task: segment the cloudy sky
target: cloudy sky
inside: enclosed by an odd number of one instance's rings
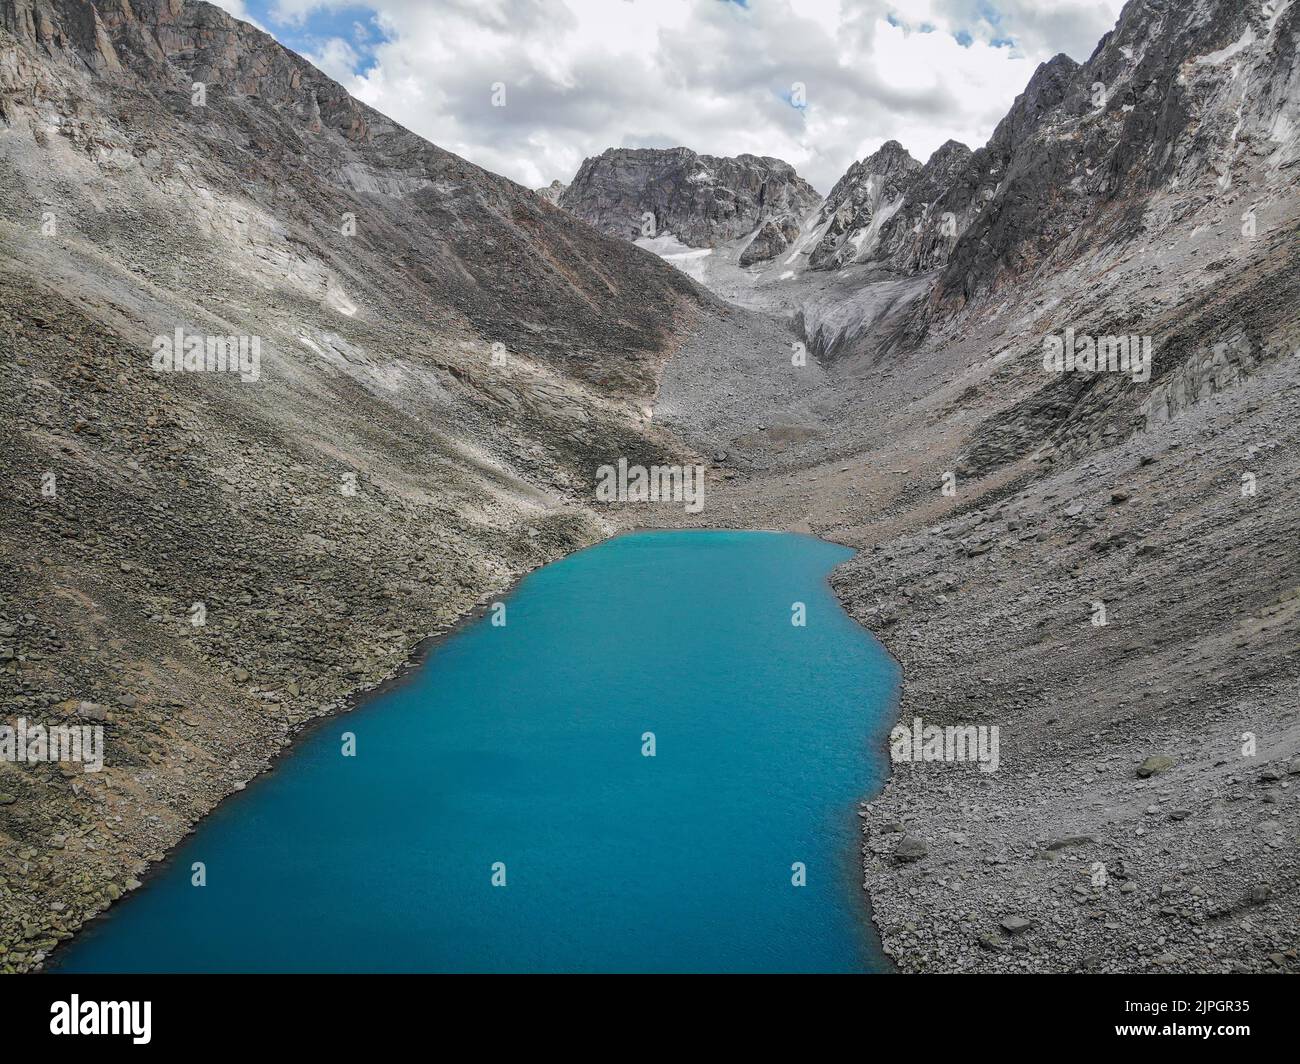
[[[1124,0],[368,0],[215,0],[220,6],[274,34],[367,103],[437,144],[531,187],[571,178],[583,159],[612,146],[687,146],[702,153],[775,155],[790,162],[824,194],[852,162],[895,138],[922,161],[949,137],[980,147],[1040,62],[1061,51],[1085,61],[1101,35],[1113,26]],[[504,84],[504,106],[493,106],[493,86]]]

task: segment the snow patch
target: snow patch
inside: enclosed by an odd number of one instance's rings
[[[1197,65],[1221,65],[1248,48],[1254,43],[1256,39],[1253,27],[1248,25],[1241,38],[1236,42],[1220,50],[1197,57],[1196,61]]]
[[[877,208],[873,213],[869,225],[854,232],[849,240],[855,250],[850,261],[857,262],[868,256],[875,248],[881,228],[904,206],[905,196],[901,194],[894,200]]]
[[[639,238],[633,243],[654,253],[701,284],[705,283],[705,261],[714,251],[710,248],[692,248],[682,243],[671,232],[664,232],[652,238]]]
[[[799,257],[805,253],[805,249],[810,245],[814,247],[820,242],[826,229],[832,221],[828,218],[823,222],[818,222],[822,207],[826,201],[822,200],[802,221],[799,235],[793,243],[790,255],[784,260],[783,265],[794,265]]]
[[[327,284],[325,302],[328,307],[345,316],[350,318],[356,315],[358,308],[348,297],[338,285],[331,279]]]
[[[1281,0],[1275,8],[1272,14],[1267,21],[1267,31],[1271,35],[1277,22],[1290,6],[1292,0]]]

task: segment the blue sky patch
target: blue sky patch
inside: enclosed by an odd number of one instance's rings
[[[315,9],[298,21],[276,18],[276,0],[246,0],[248,14],[273,33],[277,40],[299,54],[319,54],[330,39],[339,38],[347,42],[357,56],[353,73],[365,74],[376,66],[375,48],[388,40],[379,24],[375,10],[362,4]]]

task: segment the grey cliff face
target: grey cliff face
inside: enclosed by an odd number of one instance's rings
[[[644,234],[647,215],[652,219],[655,234],[670,233],[688,247],[710,248],[753,232],[771,221],[774,227],[758,234],[751,260],[777,253],[821,198],[788,164],[778,159],[743,155],[733,158],[699,155],[687,148],[657,149],[619,149],[586,160],[561,198],[561,206],[608,234],[633,239]]]
[[[881,230],[907,200],[907,190],[922,167],[898,142],[890,140],[871,156],[852,165],[832,190],[819,211],[818,224],[825,226],[824,235],[810,258],[809,266],[814,269],[837,269],[851,262],[864,261],[875,254]]]
[[[937,292],[940,302],[958,306],[1035,267],[1053,248],[1077,248],[1085,238],[1118,239],[1133,232],[1134,217],[1116,208],[1146,194],[1186,189],[1202,184],[1222,194],[1230,189],[1234,170],[1253,158],[1277,170],[1299,160],[1300,66],[1295,53],[1300,12],[1294,4],[1266,17],[1261,5],[1225,0],[1132,0],[1086,64],[1078,65],[1061,56],[1042,67],[982,153],[977,151],[956,200],[977,186],[985,201],[965,227]]]

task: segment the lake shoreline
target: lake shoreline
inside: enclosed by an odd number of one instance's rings
[[[525,579],[542,568],[618,538],[644,532],[747,532],[802,536],[854,550],[859,549],[828,536],[774,526],[707,526],[639,523],[625,519],[638,514],[637,507],[614,506],[595,513],[604,534],[555,557],[519,570],[501,587],[485,592],[444,630],[427,635],[415,643],[393,673],[374,686],[356,690],[334,706],[308,719],[288,737],[288,741],[270,754],[265,765],[242,786],[228,791],[204,812],[190,822],[181,835],[171,842],[161,859],[149,863],[132,877],[141,885],[79,924],[71,936],[58,942],[33,971],[58,971],[59,960],[73,942],[114,916],[120,904],[173,869],[177,855],[213,815],[251,794],[256,784],[267,778],[324,727],[410,682],[426,664],[432,652],[486,616],[493,603],[511,598]],[[870,893],[860,890],[864,918],[893,970],[897,971],[896,959],[884,949]],[[888,782],[888,774],[880,786],[848,810],[855,824],[862,823],[857,814],[864,804],[880,794]],[[833,598],[851,620],[832,582],[833,569],[824,579]],[[897,720],[900,702],[894,698],[892,720]],[[879,641],[888,654],[888,646],[866,627],[864,632]],[[861,867],[861,850],[855,846],[854,863]],[[847,559],[834,568],[846,565],[853,559]],[[887,739],[880,744],[887,750]]]
[[[264,772],[259,773],[246,789],[231,793],[210,812],[215,812],[220,808],[228,809],[224,801],[240,796],[251,797],[256,789],[252,784],[270,779],[272,769],[281,767],[281,756],[299,752],[303,744],[319,734],[320,728],[347,712],[372,705],[373,701],[385,693],[402,687],[409,683],[429,661],[430,656],[444,640],[459,634],[468,627],[482,621],[496,601],[507,601],[516,595],[523,580],[543,566],[535,566],[517,576],[508,583],[482,596],[471,610],[466,611],[457,622],[446,630],[421,640],[397,671],[382,683],[365,691],[358,692],[344,705],[314,719],[295,733],[291,742],[280,750]],[[835,546],[846,552],[852,549],[805,534],[789,533],[779,529],[633,529],[606,526],[610,534],[556,559],[556,563],[569,560],[575,555],[596,547],[607,547],[611,540],[653,531],[672,532],[694,531],[703,534],[710,532],[733,533],[739,536],[768,535],[783,537],[792,536],[820,544],[824,547]],[[840,562],[831,562],[831,569],[827,569],[818,577],[821,590],[817,601],[834,602],[843,624],[837,630],[849,627],[858,634],[850,638],[865,645],[875,645],[875,650],[871,652],[882,658],[886,657],[878,641],[864,630],[845,613],[830,584],[829,576],[831,571]],[[175,863],[181,851],[181,846],[192,837],[202,823],[210,819],[211,813],[194,824],[161,861],[153,863],[148,870],[148,877],[152,880],[168,871],[175,872]],[[855,845],[843,854],[843,863],[838,858],[833,865],[840,870],[832,877],[838,881],[840,874],[851,874],[858,861]],[[880,963],[882,955],[879,939],[873,934],[869,936],[870,942],[865,944],[870,951],[867,956],[877,958],[870,962],[870,970],[880,970],[874,966]],[[61,956],[67,951],[67,943],[62,943],[47,960],[46,967],[58,970]],[[108,915],[112,915],[119,907],[115,906],[85,924],[83,933],[91,933]],[[874,741],[876,729],[887,732],[889,720],[882,719],[869,727],[868,739],[872,748],[877,745]],[[855,814],[861,803],[855,798],[848,798],[842,816],[856,820]],[[860,928],[874,930],[868,909],[854,920],[861,920]],[[859,891],[853,888],[857,886],[855,875],[843,888],[851,890],[865,906],[869,904]],[[819,876],[823,885],[819,889],[819,895],[832,888],[822,872]],[[886,706],[881,706],[891,721],[895,711],[894,705]],[[856,837],[856,829],[844,830],[845,837],[851,841]],[[840,764],[854,764],[857,755],[848,755],[848,761],[840,760]],[[873,773],[880,770],[881,764],[873,755],[870,760],[877,766]],[[637,587],[645,587],[644,578],[637,578],[634,582]],[[837,906],[850,905],[845,895]],[[890,671],[897,671],[894,663],[890,660]],[[216,838],[221,838],[220,832],[228,830],[222,825]],[[843,684],[837,684],[834,689],[843,690]],[[774,548],[763,548],[769,555]],[[867,672],[859,674],[865,677],[873,674]],[[846,750],[851,749],[839,744],[840,749]],[[819,835],[824,841],[831,837]],[[691,963],[688,957],[685,962],[688,967]],[[888,958],[883,958],[886,963],[891,963]],[[850,710],[850,717],[857,715]],[[747,778],[742,771],[741,778]],[[825,864],[823,858],[818,862]],[[725,967],[718,970],[730,970]],[[761,584],[754,587],[761,589]],[[748,563],[741,561],[742,566]],[[862,703],[866,706],[873,703]],[[842,552],[838,557],[843,558]],[[810,725],[804,724],[805,729]]]
[[[173,867],[178,852],[213,815],[249,794],[252,786],[269,776],[323,727],[353,712],[389,691],[402,686],[427,662],[429,654],[441,644],[484,616],[494,600],[513,594],[527,576],[541,568],[612,538],[607,535],[568,552],[522,569],[501,588],[483,592],[469,609],[459,615],[445,630],[427,635],[417,641],[393,673],[373,686],[359,689],[344,696],[339,703],[308,718],[289,736],[287,741],[268,755],[266,764],[241,787],[229,789],[201,814],[191,820],[180,835],[169,844],[161,859],[148,862],[145,868],[132,876],[140,885],[80,923],[68,938],[60,940],[32,970],[37,973],[57,970],[57,958],[87,932],[113,916],[118,906],[134,893],[144,889]]]

